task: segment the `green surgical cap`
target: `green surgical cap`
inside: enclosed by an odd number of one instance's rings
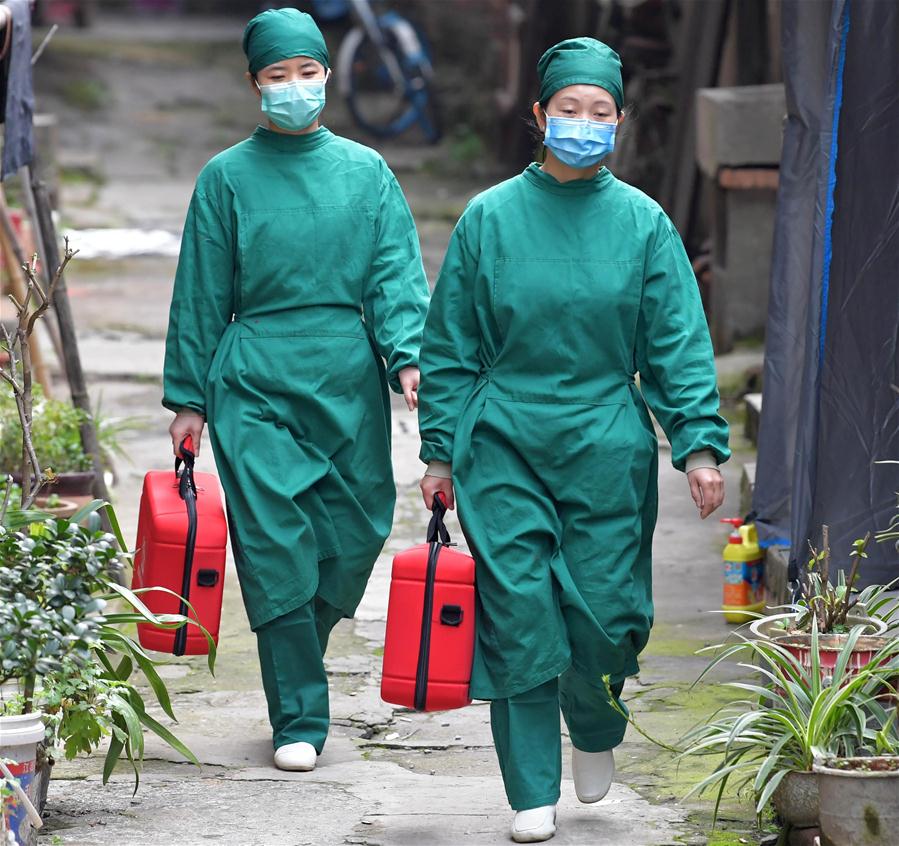
[[[243,49],[249,62],[249,70],[253,75],[265,67],[285,59],[305,56],[315,59],[325,67],[329,68],[329,54],[322,34],[312,17],[294,8],[267,10],[254,17],[246,26],[243,37]]]
[[[623,109],[623,85],[621,73],[621,62],[618,54],[605,44],[593,38],[582,37],[565,40],[548,49],[541,57],[537,66],[540,85],[539,101],[544,104],[558,91],[567,86],[577,84],[588,84],[600,86],[612,95],[619,109]]]

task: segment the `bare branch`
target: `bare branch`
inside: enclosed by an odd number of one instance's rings
[[[34,278],[30,277],[30,288],[33,284],[33,293],[37,295],[41,301],[37,306],[40,307],[49,303],[47,297],[38,281]],[[29,275],[33,272],[29,270]]]
[[[2,332],[9,358],[7,365],[8,372],[0,367],[0,374],[12,387],[14,393],[20,392],[21,388],[16,378],[17,364],[14,342],[4,324],[0,323],[0,332]]]
[[[38,255],[34,254],[30,262],[24,262],[20,265],[26,277],[27,289],[23,302],[19,302],[10,295],[10,299],[16,309],[17,325],[13,336],[4,326],[0,325],[9,353],[9,362],[5,368],[0,368],[0,375],[12,388],[22,432],[22,485],[21,508],[26,509],[31,507],[47,478],[41,467],[34,447],[32,435],[33,410],[32,401],[32,368],[30,340],[37,321],[51,308],[54,291],[61,279],[69,262],[77,252],[70,249],[69,242],[66,238],[64,256],[45,292],[38,279]],[[17,361],[16,345],[19,353]]]
[[[41,43],[34,52],[31,58],[31,65],[34,66],[40,58],[47,46],[55,35],[59,28],[59,24],[53,24],[53,25],[45,36]]]
[[[14,392],[20,389],[16,380],[4,371],[0,369],[0,376],[12,387]]]
[[[22,265],[30,280],[29,289],[34,285],[34,289],[38,292],[42,300],[41,304],[32,315],[28,324],[27,331],[30,336],[36,322],[46,311],[50,307],[55,290],[68,264],[78,251],[70,250],[68,239],[66,236],[63,259],[49,284],[46,296],[36,278],[36,255],[31,267]]]

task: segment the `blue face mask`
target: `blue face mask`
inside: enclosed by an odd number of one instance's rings
[[[562,163],[574,168],[586,168],[597,164],[600,160],[614,149],[617,123],[606,123],[592,120],[547,116],[544,143]]]
[[[311,125],[323,110],[326,101],[325,86],[330,70],[324,80],[301,80],[257,86],[261,93],[262,100],[261,107],[263,112],[273,123],[285,130],[296,131],[304,129]]]

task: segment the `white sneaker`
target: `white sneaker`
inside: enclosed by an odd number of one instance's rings
[[[615,772],[614,756],[612,749],[594,753],[584,752],[572,746],[572,772],[577,798],[583,803],[596,803],[605,797],[610,789]]]
[[[282,746],[275,750],[274,757],[275,766],[279,769],[289,771],[312,771],[316,766],[317,753],[314,746],[306,742],[297,742]]]
[[[554,836],[555,832],[556,805],[551,805],[516,812],[511,828],[511,834],[512,840],[518,843],[529,843],[546,841]]]

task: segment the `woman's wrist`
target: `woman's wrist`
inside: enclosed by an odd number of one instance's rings
[[[707,449],[694,452],[687,457],[685,471],[687,474],[699,469],[718,469],[718,464],[712,450]]]
[[[450,462],[434,461],[429,462],[424,476],[429,476],[448,479],[452,478],[452,470]]]

